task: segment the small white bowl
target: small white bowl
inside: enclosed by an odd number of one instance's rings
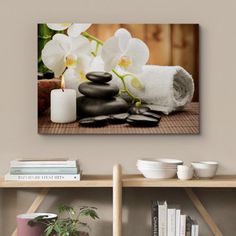
[[[217,169],[218,167],[218,163],[216,162],[208,161],[205,161],[201,162],[192,162],[191,165],[193,166],[194,172],[196,177],[203,178],[213,178],[216,174]]]
[[[193,167],[191,166],[183,165],[179,165],[178,164],[177,169],[179,172],[184,172],[193,171]]]
[[[177,175],[180,180],[188,180],[193,178],[193,174],[194,172],[192,167],[190,166],[182,165],[184,166],[180,165],[182,166],[178,166],[178,168]]]

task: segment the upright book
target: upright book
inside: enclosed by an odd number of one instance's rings
[[[186,236],[186,215],[182,214],[184,215],[181,214],[180,219],[180,236]]]
[[[176,209],[176,236],[180,236],[180,220],[181,210],[180,209]]]
[[[157,236],[159,235],[158,228],[158,224],[159,220],[158,215],[158,201],[153,201],[152,204],[152,236]]]
[[[167,203],[166,201],[164,202],[159,202],[158,213],[158,217],[159,221],[158,228],[159,236],[167,236]]]
[[[167,236],[176,236],[176,209],[174,208],[168,208],[167,213]]]

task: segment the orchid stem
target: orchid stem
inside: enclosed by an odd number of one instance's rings
[[[82,35],[87,38],[87,39],[96,41],[98,44],[103,45],[103,41],[100,40],[94,36],[86,32],[83,32]]]
[[[115,75],[121,79],[124,89],[122,91],[124,92],[132,98],[133,102],[140,102],[141,104],[141,99],[138,97],[133,95],[129,90],[126,85],[126,84],[124,80],[124,76],[120,75],[117,71],[113,69],[114,70],[112,70]],[[126,74],[125,76],[127,76]]]

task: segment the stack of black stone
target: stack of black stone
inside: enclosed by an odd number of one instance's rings
[[[83,126],[90,127],[97,127],[104,126],[108,124],[120,124],[127,123],[133,126],[148,127],[152,126],[156,126],[160,123],[161,116],[154,111],[147,107],[142,107],[138,108],[134,106],[129,105],[124,99],[119,96],[117,96],[119,92],[119,88],[115,85],[109,84],[112,79],[112,74],[105,72],[91,72],[85,75],[89,81],[81,84],[80,83],[79,90],[84,96],[77,97],[77,115],[79,119],[79,124]]]

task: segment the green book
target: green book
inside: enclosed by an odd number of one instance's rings
[[[19,175],[40,174],[78,174],[78,172],[79,172],[77,167],[11,167],[10,170],[10,174],[13,175]]]

